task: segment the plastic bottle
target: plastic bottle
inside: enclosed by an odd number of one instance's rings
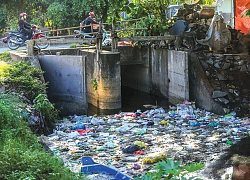
[[[200,126],[200,123],[196,121],[191,121],[190,120],[189,125],[195,127],[196,126]]]
[[[138,157],[134,157],[130,156],[132,157],[126,157],[125,160],[130,162],[134,162],[138,161]]]
[[[140,129],[136,131],[135,134],[140,135],[145,134],[146,133],[146,129]]]

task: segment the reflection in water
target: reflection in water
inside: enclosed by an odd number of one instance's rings
[[[142,105],[148,105],[159,106],[164,108],[166,107],[167,108],[169,104],[168,101],[168,99],[156,96],[151,95],[148,93],[127,87],[122,86],[122,107],[121,109],[111,110],[102,110],[90,104],[88,104],[88,116],[95,115],[108,115],[115,114],[121,112],[134,112],[139,109],[143,112],[144,111],[148,109]]]

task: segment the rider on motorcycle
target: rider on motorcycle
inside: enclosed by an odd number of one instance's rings
[[[31,24],[30,24],[26,22],[25,23],[26,15],[28,15],[24,12],[20,14],[20,19],[18,23],[19,27],[19,31],[25,35],[25,36],[29,36],[24,40],[30,40],[32,37],[32,32],[29,30],[27,29],[31,29]]]
[[[97,24],[99,23],[94,20],[95,15],[94,12],[89,12],[89,16],[80,24],[84,24],[84,25],[89,27],[86,27],[83,29],[84,33],[90,33],[91,31],[91,27],[89,26],[87,26],[93,24]],[[93,29],[94,32],[96,32],[99,30]]]

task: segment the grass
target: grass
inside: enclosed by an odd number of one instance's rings
[[[5,51],[7,52],[0,53],[0,61],[11,62],[12,60],[11,55],[10,57],[10,52],[9,51]]]
[[[47,151],[45,149],[40,143],[36,134],[31,129],[28,123],[28,118],[33,110],[42,114],[45,119],[51,121],[55,120],[57,112],[53,105],[48,100],[45,94],[41,94],[46,91],[46,85],[40,82],[39,77],[44,73],[41,71],[31,66],[24,62],[10,64],[9,53],[0,53],[0,83],[5,85],[6,89],[5,93],[0,93],[0,173],[0,180],[18,180],[16,179],[28,180],[86,180],[85,175],[80,173],[75,173],[65,166],[64,165],[63,160]],[[26,99],[22,97],[26,95]]]

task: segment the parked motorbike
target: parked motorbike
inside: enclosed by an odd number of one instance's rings
[[[84,31],[76,30],[74,30],[75,38],[81,38],[79,39],[88,38],[95,38],[96,36],[96,34],[84,33]],[[111,42],[110,38],[110,34],[108,34],[106,30],[102,27],[101,32],[102,30],[103,37],[102,39],[103,45],[108,45],[107,42]]]
[[[8,44],[8,46],[11,50],[15,50],[22,46],[25,46],[26,44],[26,36],[22,33],[18,31],[9,31],[9,32],[6,37],[2,39],[3,41],[4,42]],[[32,39],[38,39],[45,38],[45,35],[41,32],[38,29],[36,25],[32,25],[31,30],[33,34]],[[47,48],[49,45],[48,43],[40,42],[36,42],[35,45],[37,47],[43,49]]]

